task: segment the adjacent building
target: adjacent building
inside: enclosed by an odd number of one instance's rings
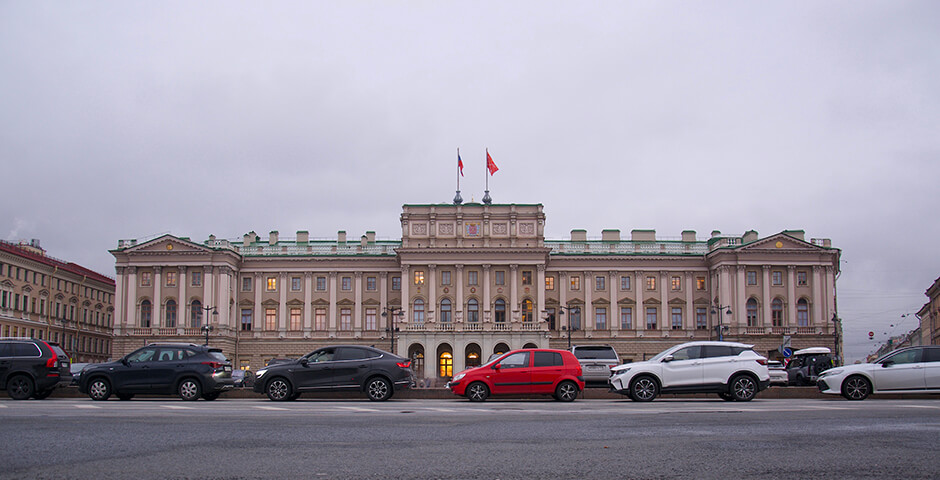
[[[332,240],[313,240],[305,230],[288,239],[273,231],[264,239],[252,231],[239,240],[210,239],[199,242],[169,234],[146,241],[121,240],[114,251],[117,275],[114,353],[119,356],[151,341],[189,341],[220,346],[238,367],[255,370],[274,357],[298,356],[324,345],[344,343],[372,345],[412,358],[417,375],[430,385],[464,368],[485,362],[491,354],[526,347],[568,348],[569,344],[611,344],[626,361],[640,361],[674,344],[692,340],[723,339],[751,343],[762,354],[777,358],[785,338],[794,349],[813,346],[834,346],[839,352],[835,300],[840,251],[827,239],[805,239],[803,231],[789,230],[762,238],[753,230],[738,236],[714,232],[706,239],[698,239],[695,231],[684,231],[678,239],[662,239],[652,230],[632,230],[627,238],[617,229],[604,230],[599,238],[589,238],[585,230],[572,230],[569,239],[544,239],[545,217],[542,204],[469,204],[403,205],[400,240],[377,241],[373,231],[352,240],[342,231]]]
[[[7,337],[30,337],[44,339],[61,344],[71,356],[73,362],[103,362],[111,357],[115,285],[113,279],[76,264],[47,256],[37,239],[26,243],[12,243],[0,240],[0,335]]]
[[[940,277],[933,282],[933,284],[924,292],[928,298],[928,302],[917,312],[917,316],[920,320],[921,345],[940,345]]]

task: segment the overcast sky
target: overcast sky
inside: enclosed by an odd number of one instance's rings
[[[762,237],[788,229],[804,229],[808,238],[829,238],[844,254],[837,301],[846,329],[849,361],[874,351],[866,332],[875,330],[876,340],[917,327],[913,313],[928,300],[923,293],[940,274],[937,210],[940,175],[940,2],[921,2],[481,2],[33,2],[0,0],[0,235],[10,241],[38,238],[49,254],[114,276],[112,250],[122,238],[146,239],[165,232],[204,241],[210,233],[225,239],[278,230],[285,237],[307,229],[312,237],[331,238],[344,229],[354,239],[371,229],[380,238],[399,239],[401,204],[450,202],[454,195],[456,147],[466,164],[461,189],[466,202],[483,198],[485,147],[500,169],[489,182],[494,203],[544,203],[547,238],[563,239],[576,227],[599,237],[603,228],[652,228],[662,237],[678,237],[683,229],[695,229],[702,240],[713,230],[735,235],[754,228]]]

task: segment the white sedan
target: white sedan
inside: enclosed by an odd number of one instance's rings
[[[930,346],[928,347],[913,347],[896,350],[871,363],[850,365],[828,369],[820,374],[817,381],[817,386],[822,393],[831,394],[838,394],[850,400],[863,400],[873,393],[940,393],[940,347]]]

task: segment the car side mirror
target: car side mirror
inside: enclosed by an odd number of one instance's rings
[[[307,367],[309,363],[309,360],[306,358],[301,358],[299,361],[299,362],[303,367]]]
[[[893,365],[894,363],[893,361],[889,360],[882,363],[882,368],[886,368]]]
[[[494,364],[492,367],[493,370],[499,371],[501,368],[500,364]]]
[[[670,362],[674,360],[674,356],[672,355],[666,355],[662,360],[662,362],[666,363]]]
[[[127,357],[123,357],[121,360],[121,363],[126,366],[129,366],[130,362]]]

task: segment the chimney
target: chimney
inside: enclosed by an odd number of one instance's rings
[[[621,238],[620,237],[620,229],[603,229],[602,232],[602,240],[606,242],[620,242]]]
[[[368,242],[368,238],[366,235],[362,235],[360,241],[360,247],[364,249],[365,248],[367,247]]]
[[[367,239],[370,244],[374,244],[375,242],[375,232],[373,231],[367,231],[366,234]]]
[[[276,245],[278,242],[278,235],[279,235],[278,231],[271,231],[269,234],[269,245]]]
[[[683,243],[684,242],[695,242],[696,240],[696,231],[692,230],[684,230],[681,234]]]
[[[804,230],[785,230],[783,233],[794,238],[798,239],[802,241],[805,241],[805,234]]]
[[[347,237],[345,231],[338,231],[338,244],[342,246],[346,244]]]
[[[243,236],[243,246],[246,247],[251,246],[249,245],[255,241],[255,239],[256,235],[254,231],[251,231]]]
[[[299,244],[307,244],[309,241],[309,232],[307,231],[297,231],[296,238],[296,242]]]
[[[656,241],[655,230],[635,229],[631,231],[631,241]]]
[[[587,237],[586,230],[580,229],[571,230],[571,241],[576,242],[587,242]]]
[[[754,230],[749,230],[744,233],[743,238],[742,240],[744,244],[750,243],[755,241],[758,240],[759,236],[758,232]]]

